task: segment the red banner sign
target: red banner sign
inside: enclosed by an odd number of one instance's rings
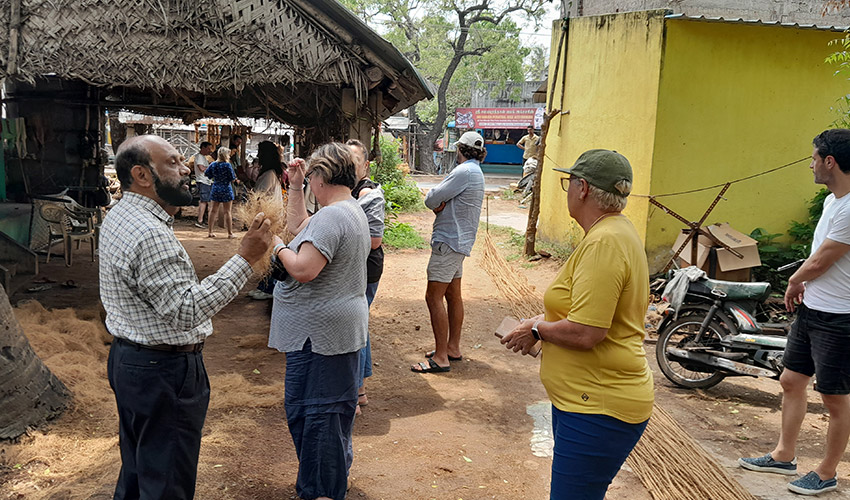
[[[523,129],[531,125],[537,128],[541,128],[545,109],[541,108],[456,108],[455,124],[456,128],[465,129]]]

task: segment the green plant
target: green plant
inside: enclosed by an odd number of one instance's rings
[[[401,212],[424,210],[424,206],[421,193],[413,180],[400,169],[401,159],[399,152],[399,141],[395,139],[386,139],[382,135],[379,139],[381,154],[379,161],[371,163],[372,180],[382,186],[387,204],[387,211],[392,217]]]
[[[383,240],[383,244],[389,247],[398,249],[409,248],[422,249],[427,248],[427,244],[420,234],[410,224],[393,221],[386,225]]]
[[[392,181],[386,184],[382,184],[387,205],[388,211],[396,214],[400,212],[413,211],[421,210],[425,208],[421,193],[415,183],[416,182],[404,177],[399,181]]]
[[[564,262],[568,259],[574,249],[572,245],[543,241],[537,239],[535,245],[537,250],[543,250],[549,253],[556,260]],[[523,243],[524,245],[524,238]]]
[[[508,200],[514,200],[518,198],[518,196],[516,192],[515,193],[513,189],[506,189],[502,190],[499,196],[501,199]]]
[[[814,231],[821,216],[823,207],[823,201],[830,192],[826,189],[822,189],[809,201],[808,216],[805,222],[791,221],[788,233],[792,240],[791,244],[783,244],[775,240],[783,235],[776,233],[770,233],[762,228],[756,228],[749,235],[756,240],[762,265],[753,270],[755,279],[770,282],[775,291],[783,290],[787,285],[788,275],[777,272],[776,268],[794,261],[807,258],[810,252]]]
[[[400,148],[400,142],[396,139],[388,139],[383,136],[379,136],[379,143],[381,154],[379,161],[375,161],[371,165],[372,180],[377,183],[383,185],[387,185],[391,183],[402,183],[405,179],[405,174],[398,168],[401,163]]]

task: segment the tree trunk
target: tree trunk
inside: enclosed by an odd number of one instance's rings
[[[424,136],[419,152],[420,165],[423,170],[432,173],[436,172],[436,166],[433,161],[434,141],[442,134],[447,115],[447,90],[452,78],[462,59],[466,56],[465,45],[468,38],[468,27],[465,23],[464,17],[462,14],[459,19],[460,33],[457,40],[454,44],[454,53],[441,80],[437,93],[438,111],[431,129]]]
[[[13,439],[18,437],[30,427],[34,427],[61,414],[67,407],[71,396],[70,392],[64,384],[51,373],[34,352],[15,317],[5,290],[0,286],[0,439]]]

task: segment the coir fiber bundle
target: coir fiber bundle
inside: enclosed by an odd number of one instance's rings
[[[281,202],[278,198],[266,193],[251,192],[246,202],[234,206],[234,216],[245,224],[250,225],[257,213],[263,212],[266,218],[271,221],[271,233],[280,236],[286,242],[291,241],[292,235],[287,231],[286,220],[286,201]],[[270,247],[263,258],[254,266],[255,273],[266,276],[270,271],[272,247]]]

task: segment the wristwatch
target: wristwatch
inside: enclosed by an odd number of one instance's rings
[[[531,332],[535,340],[539,341],[542,340],[540,335],[539,333],[538,326],[541,321],[542,320],[539,320],[535,322],[531,328]]]

